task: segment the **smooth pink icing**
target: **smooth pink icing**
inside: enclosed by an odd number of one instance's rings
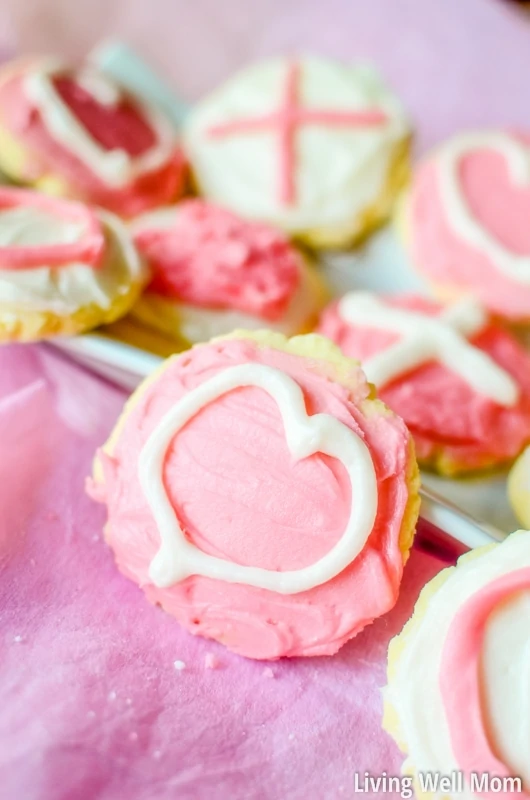
[[[486,625],[492,613],[505,601],[518,592],[530,590],[530,569],[526,568],[511,572],[495,580],[471,597],[459,610],[453,620],[444,645],[440,671],[440,686],[452,744],[459,766],[467,776],[471,773],[485,773],[502,778],[512,776],[508,767],[494,755],[494,744],[489,741],[483,710],[481,679],[481,655]],[[501,797],[509,798],[507,793],[482,792],[480,796],[490,800]],[[529,798],[528,793],[523,791],[522,796]]]
[[[169,229],[158,228],[144,229],[135,236],[135,242],[151,266],[154,276],[149,291],[202,307],[236,309],[270,320],[276,320],[285,312],[300,281],[300,257],[297,251],[280,232],[270,226],[244,220],[228,211],[200,200],[191,200],[180,204],[175,210],[174,225]]]
[[[481,333],[470,340],[516,379],[520,386],[521,394],[519,402],[513,407],[503,407],[475,391],[460,377],[439,363],[430,363],[381,388],[378,394],[396,413],[403,417],[414,437],[418,459],[426,461],[442,448],[447,458],[461,468],[474,469],[514,458],[530,439],[530,357],[512,335],[491,323]],[[324,310],[317,330],[338,344],[347,355],[362,361],[391,345],[398,337],[380,329],[349,325],[338,313],[338,304],[334,302]],[[384,299],[391,305],[434,315],[440,312],[442,306],[417,296],[403,296]]]
[[[435,153],[417,168],[407,204],[407,232],[410,242],[412,261],[441,289],[462,293],[471,291],[493,313],[511,320],[530,320],[530,285],[512,279],[496,267],[487,255],[471,247],[460,238],[451,226],[440,193],[438,172],[440,168]],[[513,187],[505,160],[502,155],[491,150],[481,150],[461,158],[459,176],[463,193],[474,217],[505,247],[517,254],[530,256],[530,188]],[[530,137],[518,136],[520,140],[530,146]]]
[[[18,206],[40,209],[61,218],[75,222],[82,222],[85,226],[85,232],[82,238],[73,243],[29,246],[0,246],[0,269],[25,269],[46,265],[55,267],[67,265],[76,261],[95,267],[99,266],[105,245],[104,233],[98,219],[91,209],[80,203],[56,199],[39,193],[20,189],[0,187],[0,221],[1,211]]]
[[[333,381],[333,367],[326,362],[307,359],[240,340],[228,340],[195,348],[170,362],[158,379],[148,386],[128,414],[110,456],[99,454],[105,475],[102,484],[92,484],[91,494],[108,506],[106,536],[121,570],[143,588],[149,599],[175,616],[190,632],[217,639],[236,652],[254,658],[274,659],[283,656],[331,654],[372,620],[390,609],[396,601],[404,560],[397,542],[409,493],[406,476],[409,459],[409,434],[400,418],[375,412],[373,406],[362,410],[368,389],[359,371],[355,394]],[[271,365],[288,373],[303,387],[308,413],[330,413],[363,437],[372,454],[379,484],[378,512],[374,529],[361,555],[336,578],[311,590],[293,595],[281,595],[270,591],[193,576],[165,590],[151,584],[147,570],[161,540],[138,480],[138,456],[150,432],[179,398],[226,367],[250,362]],[[188,537],[204,551],[248,565],[287,570],[303,567],[322,557],[341,536],[351,507],[350,485],[342,465],[319,453],[294,464],[287,449],[282,419],[273,399],[261,389],[243,388],[227,394],[202,410],[179,432],[167,454],[164,475],[166,488]]]
[[[256,117],[239,119],[211,126],[207,131],[211,137],[221,137],[249,133],[266,130],[276,131],[278,135],[279,151],[279,200],[289,206],[296,202],[296,185],[295,176],[296,154],[295,140],[298,128],[308,124],[335,127],[374,126],[384,123],[387,119],[386,114],[376,109],[359,110],[350,112],[310,108],[304,108],[301,103],[300,86],[303,78],[300,63],[287,64],[284,93],[278,110]]]
[[[25,149],[27,159],[21,179],[30,183],[49,173],[56,174],[67,183],[72,195],[92,203],[108,208],[121,215],[132,216],[178,198],[184,190],[186,168],[182,154],[177,145],[165,164],[154,171],[141,175],[127,186],[118,188],[107,185],[78,157],[55,140],[24,91],[24,75],[33,67],[26,65],[25,70],[17,72],[0,84],[0,121]],[[123,102],[115,108],[102,106],[93,99],[87,100],[88,94],[74,82],[73,73],[67,73],[56,85],[63,98],[103,148],[121,147],[134,156],[146,149],[156,135],[137,106],[125,94]]]

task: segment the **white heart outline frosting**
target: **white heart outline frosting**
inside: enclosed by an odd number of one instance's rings
[[[369,449],[361,438],[343,423],[328,414],[307,415],[302,388],[294,379],[279,369],[259,364],[244,364],[227,368],[189,392],[165,415],[148,438],[141,451],[139,459],[139,476],[141,485],[158,527],[162,543],[149,568],[149,576],[155,585],[162,588],[171,586],[191,575],[199,575],[232,583],[241,583],[284,594],[293,594],[305,591],[328,581],[344,570],[362,550],[373,528],[376,516],[378,494],[376,472]],[[163,465],[168,446],[176,433],[206,405],[233,390],[245,387],[263,388],[276,402],[283,420],[288,448],[296,460],[321,452],[341,461],[348,474],[352,489],[352,501],[350,515],[341,539],[321,559],[304,568],[282,572],[237,564],[205,553],[187,540],[180,526],[163,484]]]
[[[449,221],[455,232],[471,246],[485,253],[491,260],[494,266],[511,278],[521,283],[530,283],[530,255],[522,256],[509,251],[486,230],[472,215],[462,191],[458,174],[458,168],[461,158],[478,150],[492,150],[504,156],[507,162],[509,172],[515,187],[530,189],[530,146],[526,146],[508,133],[500,132],[484,132],[464,134],[441,146],[438,152],[439,177],[442,200],[448,214]]]
[[[142,175],[159,169],[169,157],[176,144],[175,132],[169,122],[155,109],[136,96],[134,100],[156,135],[156,143],[140,156],[132,157],[123,149],[106,150],[95,140],[63,101],[50,79],[65,67],[57,62],[49,62],[39,69],[29,71],[24,80],[24,87],[30,99],[38,109],[50,132],[61,144],[87,165],[101,179],[113,187],[120,188]],[[79,82],[87,91],[90,87],[92,82],[84,77],[91,74],[88,68],[81,72]],[[122,94],[112,96],[111,84],[105,104],[113,106]],[[99,92],[90,92],[97,101],[102,104],[102,86]],[[106,80],[106,76],[97,74],[101,84]]]

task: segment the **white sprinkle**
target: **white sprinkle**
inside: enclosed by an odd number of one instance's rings
[[[289,741],[293,741],[295,739],[295,735],[293,733],[289,733],[288,738]]]
[[[155,750],[153,753],[153,757],[155,760],[159,760],[161,757],[161,751],[159,750]]]
[[[129,734],[129,740],[133,741],[137,741],[138,737],[138,733],[134,731]]]
[[[23,641],[23,637],[21,635],[17,635],[13,637],[13,641],[17,643],[19,643]]]
[[[264,678],[265,677],[270,679],[275,677],[275,673],[274,672],[270,667],[265,667],[262,674]]]
[[[116,700],[117,695],[115,691],[110,691],[108,695],[108,699],[109,701],[113,701]]]
[[[175,662],[174,660],[174,668],[178,671],[182,671],[187,668],[186,667],[186,663],[184,661],[180,660],[176,660]]]

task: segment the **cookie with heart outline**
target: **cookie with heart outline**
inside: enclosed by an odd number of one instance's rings
[[[108,507],[105,535],[121,571],[141,586],[149,599],[173,614],[188,631],[218,640],[240,654],[259,659],[330,654],[395,603],[418,512],[418,475],[411,438],[403,422],[375,398],[359,367],[324,338],[308,334],[288,340],[278,333],[241,331],[173,357],[134,394],[109,441],[97,455],[90,493]]]
[[[494,315],[512,322],[528,322],[530,318],[530,135],[500,130],[485,130],[458,134],[442,143],[416,167],[412,182],[399,206],[397,217],[398,226],[413,266],[429,284],[441,300],[447,302],[471,293]]]
[[[185,164],[173,126],[160,112],[142,99],[134,97],[92,65],[86,64],[75,69],[53,59],[30,59],[7,64],[0,73],[0,167],[14,180],[54,194],[75,198],[104,207],[122,216],[128,217],[178,198],[185,188]]]

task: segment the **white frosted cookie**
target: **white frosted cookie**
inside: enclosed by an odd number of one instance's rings
[[[0,188],[0,341],[38,339],[57,334],[73,334],[112,320],[124,314],[135,301],[147,278],[146,270],[124,224],[111,213],[93,209],[81,203],[56,199],[35,192],[11,188]]]
[[[343,246],[361,237],[388,215],[396,194],[407,176],[410,125],[401,103],[371,68],[347,65],[312,57],[295,60],[277,59],[257,64],[241,72],[200,103],[191,113],[184,128],[184,143],[200,191],[209,198],[240,214],[271,223],[315,246]]]
[[[390,645],[384,726],[408,755],[402,774],[413,776],[417,798],[456,799],[529,797],[530,784],[530,625],[530,531],[520,531],[508,537],[502,544],[485,547],[463,556],[456,567],[443,571],[424,588],[410,621]]]

